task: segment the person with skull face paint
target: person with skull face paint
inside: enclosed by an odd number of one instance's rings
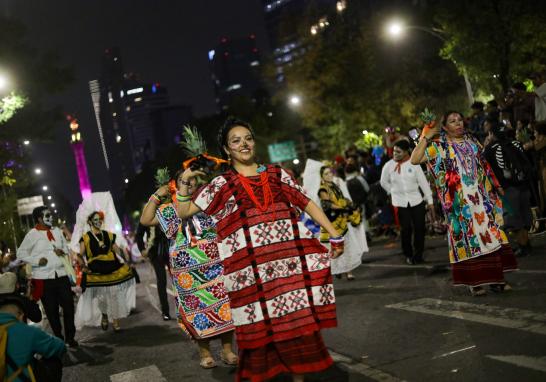
[[[65,340],[68,346],[74,347],[78,345],[74,338],[76,331],[74,323],[74,310],[73,295],[71,289],[71,284],[63,263],[60,256],[68,256],[68,248],[67,243],[60,229],[53,226],[53,217],[51,212],[47,207],[43,206],[33,209],[33,217],[37,225],[27,233],[17,252],[17,258],[31,265],[34,291],[32,297],[36,301],[41,299],[47,318],[55,336]],[[63,336],[59,312],[59,307],[63,309],[64,332]]]
[[[116,244],[116,237],[114,233],[102,230],[104,219],[104,213],[100,211],[94,211],[89,216],[87,221],[91,229],[83,235],[80,241],[80,252],[78,256],[78,261],[84,273],[82,284],[84,291],[78,302],[76,317],[76,322],[78,327],[86,325],[93,326],[98,326],[98,313],[95,308],[97,305],[101,315],[100,325],[103,330],[108,330],[109,319],[112,319],[112,326],[115,332],[120,331],[119,319],[127,317],[135,303],[136,296],[134,274],[132,270],[126,263],[122,263],[119,258],[125,259],[120,248]]]

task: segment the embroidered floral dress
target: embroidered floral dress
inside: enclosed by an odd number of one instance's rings
[[[322,370],[333,363],[321,338],[319,329],[336,326],[335,300],[330,269],[330,258],[328,252],[299,218],[309,201],[303,190],[288,173],[278,166],[267,166],[267,181],[271,191],[272,203],[264,211],[258,208],[244,187],[238,174],[233,169],[216,178],[194,195],[194,203],[213,219],[217,226],[220,256],[223,261],[225,271],[224,280],[230,299],[240,357],[238,377],[259,381],[271,378],[280,372],[301,373]],[[254,198],[261,202],[265,200],[262,187],[253,187]]]
[[[170,203],[159,206],[156,215],[160,223],[161,228],[170,240],[169,259],[172,282],[177,295],[176,299],[178,320],[181,327],[192,339],[202,339],[218,335],[234,329],[230,308],[229,300],[223,282],[223,268],[218,252],[216,228],[212,220],[204,214],[199,214],[184,222],[179,218],[173,205]]]
[[[482,147],[478,142],[468,138],[461,143],[451,142],[443,133],[441,138],[430,145],[425,152],[428,159],[427,165],[433,176],[441,204],[448,221],[449,261],[454,264],[454,284],[478,285],[503,281],[502,271],[517,269],[516,262],[504,231],[500,228],[503,224],[502,215],[502,203],[496,191],[500,186],[490,166],[484,158]],[[482,259],[491,263],[487,264],[468,260],[481,260],[483,256],[489,254],[500,257],[493,261],[491,256]],[[458,268],[459,264],[465,268]],[[490,271],[484,269],[490,267]]]

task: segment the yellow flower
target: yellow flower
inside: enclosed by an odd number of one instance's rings
[[[231,311],[229,303],[224,303],[220,308],[218,312],[218,314],[222,320],[226,321],[230,321],[231,319]]]
[[[181,287],[185,289],[191,288],[191,287],[193,284],[193,279],[190,275],[185,273],[181,273],[178,277],[178,282],[180,286]]]

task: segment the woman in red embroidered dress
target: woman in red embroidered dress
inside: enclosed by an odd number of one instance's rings
[[[305,373],[321,371],[329,367],[333,362],[323,342],[320,329],[336,326],[335,300],[330,269],[330,255],[299,219],[301,211],[305,211],[331,235],[332,258],[343,253],[343,240],[325,215],[288,173],[279,166],[256,164],[254,135],[248,123],[229,118],[220,130],[218,139],[221,150],[231,160],[232,168],[214,179],[193,196],[193,202],[183,202],[176,205],[179,216],[184,219],[202,210],[217,223],[220,256],[224,265],[224,283],[229,295],[239,351],[238,380],[264,381],[280,373],[291,373],[295,381],[302,381]],[[186,186],[191,178],[203,173],[187,169],[182,177]],[[186,187],[182,186],[178,193],[186,195]]]

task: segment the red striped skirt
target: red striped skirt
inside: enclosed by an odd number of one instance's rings
[[[332,365],[333,361],[328,352],[319,331],[311,334],[289,340],[270,343],[263,347],[254,349],[239,349],[239,367],[236,382],[247,379],[253,382],[268,380],[281,373],[302,374],[321,371],[326,369]]]
[[[489,254],[452,264],[452,270],[453,284],[458,285],[477,286],[491,284],[501,284],[505,282],[503,273],[509,271],[517,270],[517,262],[512,249],[510,245],[502,245],[500,249]]]

